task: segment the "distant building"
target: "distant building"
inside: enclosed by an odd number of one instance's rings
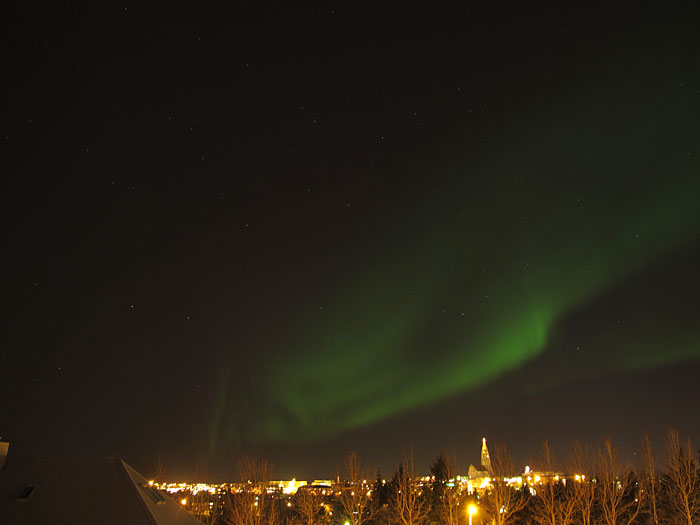
[[[310,493],[321,496],[331,496],[334,492],[334,480],[313,480],[312,482],[302,486],[297,490],[303,493]]]
[[[481,461],[481,465],[486,468],[487,472],[492,473],[491,466],[491,462],[489,453],[488,448],[486,442],[486,437],[482,438]]]
[[[482,438],[481,457],[480,455],[481,463],[477,466],[470,464],[468,471],[468,476],[470,479],[483,478],[491,476],[491,463],[488,448],[486,442],[486,438]]]
[[[122,460],[79,461],[71,460],[24,460],[10,456],[0,470],[0,524],[26,525],[54,523],[120,525],[202,525],[202,523],[187,512],[183,506],[156,488],[147,480]]]
[[[308,484],[306,481],[297,481],[295,478],[289,481],[270,481],[267,487],[274,487],[277,491],[287,495],[291,495],[296,494],[299,488],[300,488]]]
[[[468,479],[467,483],[468,491],[470,494],[488,487],[492,474],[492,470],[490,456],[485,437],[482,440],[482,444],[480,457],[481,463],[477,466],[470,464],[468,471]]]
[[[521,477],[521,486],[524,484],[528,486],[530,493],[534,495],[538,489],[538,486],[549,483],[563,483],[565,486],[567,481],[565,474],[561,472],[547,471],[535,471],[530,468],[530,466],[525,466],[525,469]],[[586,477],[581,475],[573,477],[576,481],[580,481]]]

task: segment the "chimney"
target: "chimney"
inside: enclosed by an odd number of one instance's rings
[[[9,446],[9,442],[6,442],[0,441],[0,470],[3,468],[6,462],[8,454]]]

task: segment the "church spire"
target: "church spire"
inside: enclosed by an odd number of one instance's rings
[[[491,463],[488,449],[485,436],[482,440],[481,459],[481,464],[486,468],[489,473],[491,473]]]

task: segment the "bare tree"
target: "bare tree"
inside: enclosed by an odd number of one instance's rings
[[[427,499],[421,488],[416,485],[415,480],[415,472],[413,452],[411,448],[406,454],[400,465],[394,478],[390,503],[393,518],[401,525],[421,525],[426,519],[430,510]]]
[[[697,458],[693,455],[690,438],[683,444],[676,429],[670,428],[666,436],[666,449],[668,488],[667,492],[669,508],[674,519],[679,523],[684,523],[691,525],[700,521],[700,466]]]
[[[491,456],[491,473],[490,488],[483,500],[486,513],[495,525],[507,525],[516,522],[517,516],[527,503],[524,493],[515,489],[508,480],[517,474],[515,463],[506,445],[497,443]]]
[[[641,489],[645,494],[646,511],[649,516],[649,521],[655,525],[660,525],[658,503],[659,487],[654,456],[651,442],[648,435],[644,434],[640,443],[640,472],[642,476],[641,482]]]
[[[324,504],[323,497],[301,487],[294,496],[294,504],[295,516],[293,523],[297,525],[327,525],[330,521],[330,517],[327,509]]]
[[[242,456],[237,464],[241,488],[239,492],[229,494],[227,507],[224,517],[226,523],[238,525],[263,525],[275,519],[276,511],[267,495],[267,485],[270,478],[271,468],[266,459],[257,459],[246,456]]]
[[[576,500],[577,492],[560,482],[559,476],[554,474],[556,470],[549,442],[545,440],[542,446],[542,458],[536,464],[536,469],[547,474],[535,488],[535,495],[531,500],[532,516],[535,522],[541,525],[568,525],[573,523],[576,510]]]
[[[574,495],[575,505],[575,514],[579,518],[581,525],[592,525],[593,508],[596,496],[596,484],[592,482],[593,478],[593,455],[589,446],[576,440],[572,445],[571,456],[567,470],[573,475],[573,480],[570,480],[570,488]]]
[[[165,482],[165,477],[166,473],[165,464],[160,452],[156,458],[150,456],[142,460],[140,467],[141,473],[148,479],[154,481],[155,484],[160,484]]]
[[[363,468],[356,452],[352,451],[345,457],[345,474],[347,486],[342,487],[339,497],[339,502],[348,521],[353,525],[363,525],[366,521],[371,520],[374,513],[371,496],[371,490],[367,482],[368,477]]]
[[[264,514],[264,522],[268,525],[278,525],[280,522],[280,514],[278,506],[278,502],[271,498],[270,499]]]
[[[597,484],[598,501],[600,505],[602,522],[608,525],[630,524],[635,520],[641,509],[643,492],[639,491],[632,473],[628,466],[621,461],[617,451],[613,446],[610,439],[606,439],[603,448],[598,450],[596,466],[597,470]]]

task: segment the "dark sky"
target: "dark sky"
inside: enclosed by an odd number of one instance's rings
[[[330,477],[350,448],[388,474],[404,448],[413,443],[421,470],[443,449],[453,450],[463,468],[477,460],[481,436],[509,443],[520,464],[530,460],[546,436],[562,454],[574,438],[596,442],[611,435],[627,456],[645,430],[657,441],[670,424],[700,441],[700,274],[700,40],[696,10],[657,4],[577,9],[465,5],[377,8],[374,2],[321,3],[311,8],[282,9],[203,1],[177,6],[59,4],[47,9],[26,1],[5,12],[4,81],[7,115],[2,121],[6,223],[6,339],[0,350],[0,435],[20,454],[90,457],[117,454],[136,466],[161,454],[171,477],[231,477],[233,460],[243,452],[270,457],[280,478]]]

